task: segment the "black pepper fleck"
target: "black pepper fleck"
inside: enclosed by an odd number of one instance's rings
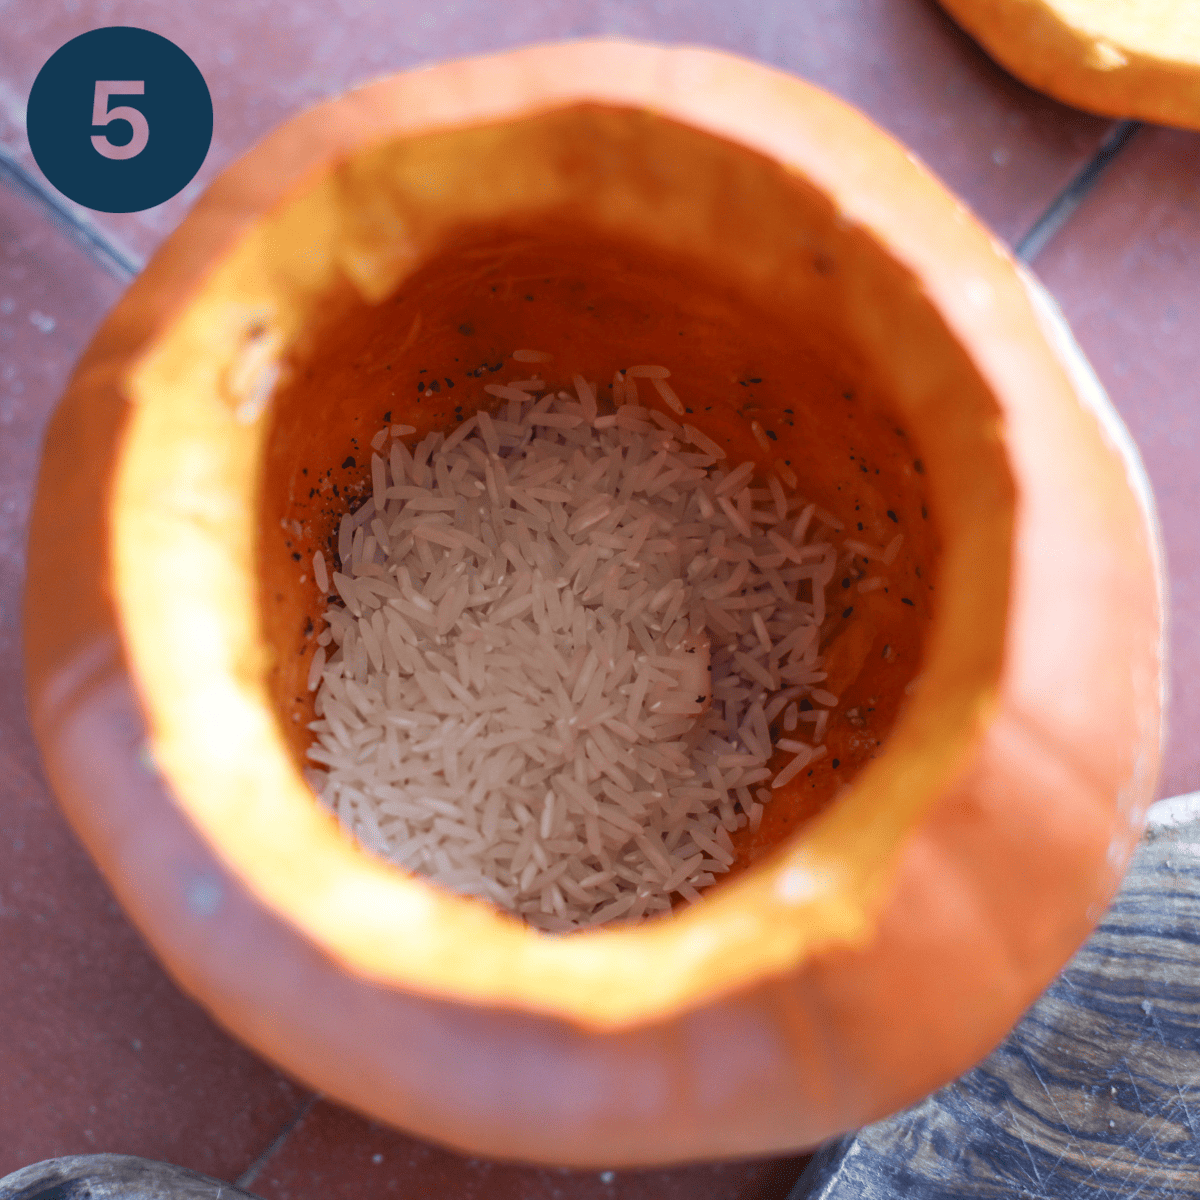
[[[896,514],[893,510],[887,510],[886,514],[894,523],[898,523],[898,518]]]
[[[908,598],[902,598],[902,603],[911,606],[915,606],[913,601]]]
[[[355,456],[347,456],[341,465],[343,469],[354,468],[357,466]]]

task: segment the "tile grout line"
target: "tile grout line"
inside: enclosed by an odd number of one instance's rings
[[[30,174],[11,154],[6,147],[0,145],[0,179],[14,191],[25,196],[40,205],[52,224],[70,237],[105,271],[123,283],[127,283],[139,273],[143,263],[112,242],[89,221],[68,209],[49,189]]]
[[[282,1148],[284,1144],[303,1122],[317,1103],[323,1099],[322,1094],[316,1093],[308,1098],[285,1124],[271,1141],[233,1182],[235,1187],[246,1189],[252,1184],[272,1157]]]
[[[1014,247],[1014,256],[1027,265],[1031,264],[1067,223],[1111,163],[1129,143],[1141,127],[1141,122],[1124,120],[1116,123],[1093,156],[1050,203],[1046,209]]]

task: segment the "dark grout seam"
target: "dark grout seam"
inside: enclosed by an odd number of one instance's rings
[[[1042,215],[1019,241],[1014,250],[1015,256],[1024,263],[1031,264],[1068,221],[1111,163],[1141,128],[1140,122],[1125,120],[1116,123],[1093,156],[1050,204]]]
[[[293,1115],[266,1147],[251,1163],[234,1182],[234,1186],[247,1190],[271,1158],[282,1148],[284,1144],[303,1122],[313,1108],[323,1097],[319,1094],[313,1094]]]
[[[37,180],[14,158],[6,148],[0,145],[0,179],[13,190],[31,199],[41,207],[51,223],[74,240],[104,271],[126,284],[139,273],[144,264],[113,243],[89,221],[72,212],[48,187]]]

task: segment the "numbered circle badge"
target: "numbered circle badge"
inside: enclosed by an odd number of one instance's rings
[[[47,60],[34,82],[27,105],[28,138],[34,158],[47,179],[63,194],[86,208],[112,213],[142,211],[172,198],[193,179],[207,155],[214,127],[211,99],[205,80],[191,58],[170,40],[140,28],[117,26],[93,30],[67,42]]]

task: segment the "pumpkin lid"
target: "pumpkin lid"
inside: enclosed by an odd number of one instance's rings
[[[941,0],[945,8],[1002,65],[1027,84],[1072,105],[1108,116],[1142,119],[1163,124],[1200,128],[1200,24],[1190,0],[1023,0]]]

